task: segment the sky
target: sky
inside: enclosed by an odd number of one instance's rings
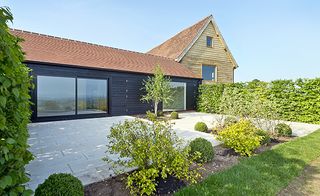
[[[255,79],[267,81],[278,79],[314,78],[320,76],[320,0],[268,0],[263,1],[251,0],[196,0],[192,1],[182,0],[163,0],[159,1],[143,0],[89,0],[0,0],[0,6],[9,6],[14,16],[14,23],[9,25],[14,28],[99,44],[119,48],[141,52],[145,52],[160,44],[183,29],[197,22],[208,15],[212,14],[218,24],[220,30],[239,66],[235,73],[235,81],[249,81]]]

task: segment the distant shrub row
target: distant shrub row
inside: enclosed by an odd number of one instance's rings
[[[278,109],[278,114],[280,119],[284,120],[320,124],[320,78],[313,79],[299,79],[294,81],[292,80],[277,80],[269,82],[263,82],[258,80],[254,80],[250,82],[229,84],[202,84],[199,89],[199,95],[197,105],[198,111],[212,113],[221,113],[220,106],[223,100],[222,96],[226,89],[238,92],[239,94],[246,95],[254,94],[259,96],[263,100],[269,100],[273,102]]]

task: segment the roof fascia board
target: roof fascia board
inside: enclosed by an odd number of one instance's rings
[[[236,67],[237,69],[238,65],[228,47],[217,25],[212,15],[208,18],[208,20],[198,33],[193,40],[183,51],[175,60],[175,61],[180,62],[182,59],[187,53],[199,38],[204,31],[210,23],[211,21],[216,31],[217,36],[218,34],[219,39],[225,48],[226,52],[230,58],[232,63],[233,63],[235,69]]]
[[[192,41],[183,51],[175,60],[175,61],[180,62],[181,60],[191,48],[199,38],[206,28],[212,19],[214,17],[211,15],[207,20],[207,21],[200,30]]]

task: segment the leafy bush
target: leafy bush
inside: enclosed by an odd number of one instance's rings
[[[277,118],[284,120],[320,124],[320,108],[318,103],[320,103],[320,96],[318,96],[320,91],[320,78],[315,78],[313,79],[283,80],[276,80],[268,83],[255,80],[251,82],[230,84],[204,84],[200,85],[197,106],[198,111],[205,112],[238,115],[232,112],[244,111],[240,113],[246,114],[245,107],[251,106],[245,103],[250,103],[253,101],[254,108],[258,108],[258,105],[266,105],[263,107],[268,107],[272,106],[271,108],[276,110]],[[268,113],[263,115],[265,119],[274,118],[274,112],[268,112],[267,108],[263,113]],[[226,100],[229,107],[224,108],[221,112],[221,107]],[[254,99],[255,97],[260,99]],[[223,94],[225,95],[223,99]],[[231,96],[226,96],[226,94]]]
[[[144,194],[151,195],[156,189],[156,178],[166,179],[170,175],[171,175],[179,179],[184,179],[194,184],[200,175],[197,170],[200,168],[191,169],[190,167],[199,156],[199,154],[190,157],[189,155],[190,147],[183,147],[183,141],[177,137],[167,122],[160,122],[156,121],[151,124],[136,119],[132,121],[125,121],[124,123],[113,126],[108,137],[109,142],[107,151],[108,155],[119,155],[119,159],[113,160],[112,158],[106,157],[104,159],[113,165],[114,170],[117,172],[122,171],[117,168],[128,168],[137,167],[137,170],[128,174],[127,181],[127,186],[132,194]]]
[[[200,163],[203,163],[211,161],[214,157],[214,149],[211,143],[207,140],[203,138],[197,138],[193,140],[192,140],[189,145],[190,147],[190,154],[193,155],[197,152],[198,152],[201,154],[199,158],[196,161]]]
[[[292,130],[290,126],[284,123],[280,123],[276,125],[275,129],[276,133],[280,136],[292,136]]]
[[[58,195],[69,196],[83,196],[84,194],[84,189],[82,184],[80,180],[77,178],[71,175],[71,174],[60,173],[58,174],[53,174],[48,177],[42,184],[38,185],[38,186],[35,191],[35,196],[54,196]]]
[[[31,79],[29,76],[29,69],[22,63],[24,59],[23,53],[19,44],[21,40],[15,36],[11,35],[6,22],[12,22],[13,18],[8,8],[0,7],[0,40],[1,38],[0,46],[1,50],[0,51],[0,195],[16,195],[31,194],[32,190],[26,190],[24,184],[30,180],[25,173],[25,169],[24,167],[32,158],[32,154],[26,149],[28,148],[27,141],[28,136],[27,126],[31,113],[30,108],[29,95],[29,91],[31,87]]]
[[[263,137],[256,135],[257,129],[250,121],[241,119],[239,122],[229,127],[227,127],[218,133],[218,135],[217,139],[223,142],[225,146],[226,146],[233,149],[238,153],[243,156],[251,156],[253,151],[254,150],[258,147],[260,146],[260,142],[262,138]]]
[[[224,121],[224,126],[227,127],[237,123],[238,122],[237,118],[236,118],[232,116],[229,116],[225,118]]]
[[[267,144],[271,142],[271,138],[269,132],[259,129],[258,129],[256,133],[258,136],[261,136],[261,139],[260,144],[265,145],[263,144]]]
[[[208,132],[208,128],[206,124],[203,122],[197,122],[195,125],[194,129],[197,131],[206,132]]]
[[[172,120],[173,119],[178,119],[179,117],[179,116],[178,112],[174,112],[176,111],[172,112],[170,116]]]
[[[199,86],[199,94],[197,104],[197,110],[203,112],[214,113],[218,113],[219,111],[220,99],[223,93],[223,92],[225,85],[225,84],[218,83],[214,85],[208,84],[203,84]]]
[[[151,121],[152,121],[152,122],[157,120],[157,117],[153,112],[147,111],[146,114],[147,119]]]
[[[164,115],[163,111],[158,111],[157,117],[158,116],[164,116]]]

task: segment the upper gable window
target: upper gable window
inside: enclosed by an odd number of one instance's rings
[[[207,36],[206,39],[206,43],[207,47],[213,47],[213,38],[209,36]]]

